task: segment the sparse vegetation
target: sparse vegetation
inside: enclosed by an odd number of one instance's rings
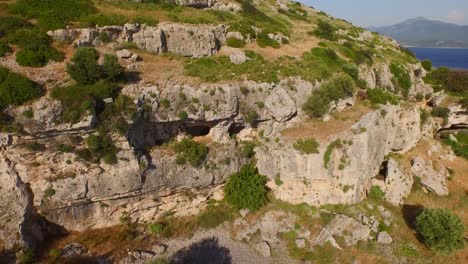
[[[393,62],[390,66],[390,70],[391,72],[394,76],[392,81],[398,90],[405,98],[407,97],[412,84],[410,75],[409,74],[407,70],[401,65],[394,63]]]
[[[251,165],[244,165],[238,173],[234,173],[229,177],[224,189],[226,201],[232,206],[238,209],[248,208],[252,211],[256,211],[268,202],[267,193],[267,189],[265,185],[267,181],[266,177],[258,173],[258,169],[254,165],[250,164]]]
[[[241,48],[245,46],[246,44],[246,42],[244,40],[232,37],[230,38],[228,38],[226,42],[227,46],[237,48]]]
[[[367,98],[372,104],[376,105],[380,104],[385,105],[389,103],[393,105],[397,105],[399,100],[398,99],[395,95],[383,89],[377,88],[373,89],[367,89]]]
[[[319,20],[317,24],[317,28],[313,31],[313,35],[314,34],[318,37],[329,40],[334,41],[337,39],[336,32],[335,34],[336,29],[332,24],[325,20]]]
[[[205,159],[207,155],[208,151],[207,147],[201,144],[196,142],[190,138],[185,138],[178,142],[174,143],[172,146],[173,150],[178,154],[176,159],[178,164],[185,164],[187,161],[191,165],[196,167],[200,165]]]
[[[355,82],[350,76],[346,75],[340,75],[330,80],[322,85],[319,90],[315,91],[309,98],[303,107],[303,109],[310,115],[308,116],[318,118],[323,117],[329,110],[331,102],[337,101],[346,97],[352,96],[355,90]]]
[[[294,148],[304,154],[308,154],[319,153],[318,146],[319,148],[319,144],[315,139],[311,138],[308,138],[310,139],[301,139],[297,140],[293,146]]]
[[[382,190],[380,186],[372,186],[369,191],[368,198],[375,201],[380,201],[384,198],[385,194],[383,190]]]
[[[326,150],[324,154],[324,167],[327,168],[328,168],[328,165],[331,159],[331,155],[332,155],[334,149],[336,148],[340,148],[342,145],[342,144],[341,140],[338,139],[332,142],[328,145]]]

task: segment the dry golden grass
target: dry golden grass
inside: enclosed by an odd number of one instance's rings
[[[372,111],[372,109],[362,103],[358,102],[353,106],[341,112],[334,114],[333,118],[326,122],[316,119],[311,119],[307,121],[301,123],[301,125],[296,127],[285,129],[280,133],[287,139],[292,140],[296,140],[302,138],[314,138],[320,141],[324,141],[330,136],[344,131],[350,128],[354,124],[360,120],[364,115]]]

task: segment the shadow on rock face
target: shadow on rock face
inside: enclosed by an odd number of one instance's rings
[[[173,264],[232,264],[232,258],[229,249],[224,247],[220,246],[217,238],[213,237],[212,238],[208,238],[193,244],[191,246],[182,249],[175,253],[170,263]]]

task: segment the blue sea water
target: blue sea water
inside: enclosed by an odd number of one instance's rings
[[[416,57],[421,60],[428,59],[432,61],[435,67],[443,67],[441,66],[448,67],[454,69],[468,69],[468,49],[431,48],[418,48],[412,47],[408,48],[415,53]]]

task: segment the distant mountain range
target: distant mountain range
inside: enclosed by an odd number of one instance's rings
[[[431,20],[421,17],[407,20],[401,23],[389,26],[377,27],[369,27],[368,29],[393,38],[395,39],[404,46],[427,47],[437,47],[468,48],[468,26],[463,26],[439,21]]]

